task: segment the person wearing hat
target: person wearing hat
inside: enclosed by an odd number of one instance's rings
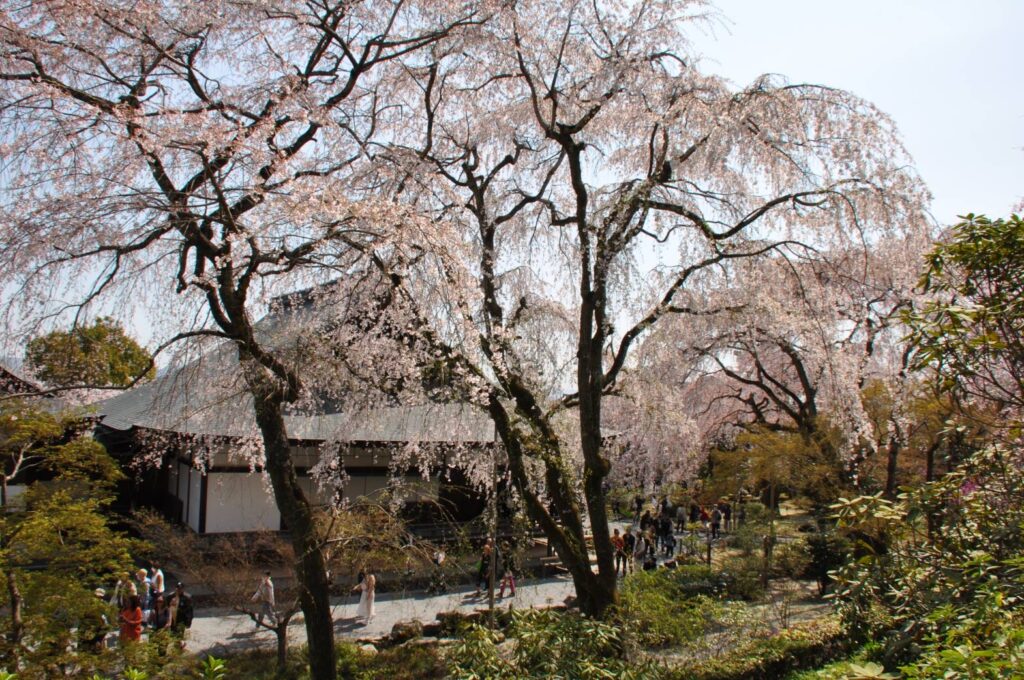
[[[112,595],[110,599],[110,604],[116,606],[119,610],[127,606],[128,598],[133,594],[138,595],[137,586],[132,581],[128,572],[122,572],[115,587]]]
[[[102,651],[103,643],[109,628],[109,622],[105,613],[106,605],[106,591],[102,588],[95,588],[94,593],[96,600],[85,613],[79,627],[79,634],[82,647],[95,651]]]

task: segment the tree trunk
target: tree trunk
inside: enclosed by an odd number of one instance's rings
[[[925,482],[931,482],[935,480],[935,455],[942,441],[940,437],[929,446],[926,452],[926,459]]]
[[[600,401],[599,388],[594,388],[594,394],[586,394],[592,390],[581,390],[580,418],[582,451],[584,460],[584,472],[583,489],[591,524],[591,530],[597,562],[597,575],[592,572],[585,544],[583,556],[589,581],[585,612],[591,616],[602,617],[609,606],[616,602],[616,572],[614,564],[614,552],[608,526],[607,507],[603,484],[611,465],[601,454],[600,413]],[[583,600],[577,584],[577,592],[583,608]]]
[[[588,616],[594,618],[602,618],[608,614],[609,609],[618,600],[614,580],[609,588],[607,580],[592,571],[587,560],[585,570],[581,570],[578,575],[570,569],[577,595],[577,603],[581,611]]]
[[[17,668],[19,656],[19,651],[24,631],[24,626],[22,618],[22,612],[23,600],[18,587],[16,577],[14,571],[8,571],[7,576],[7,584],[10,602],[10,611],[11,625],[9,641],[11,644],[13,663],[12,667]]]
[[[900,446],[897,437],[890,437],[887,449],[887,457],[886,478],[884,496],[886,499],[893,500],[896,498],[896,491],[897,463]]]
[[[292,460],[284,422],[281,398],[275,394],[261,394],[259,389],[252,389],[256,416],[264,441],[267,471],[271,481],[277,505],[289,532],[298,562],[295,567],[300,594],[299,599],[304,616],[309,650],[310,675],[313,680],[336,680],[336,655],[334,647],[333,622],[329,599],[329,586],[325,558],[315,524],[311,505],[300,487]]]
[[[287,629],[290,617],[280,622],[275,630],[277,642],[277,667],[279,675],[283,675],[286,669],[287,657],[288,633]]]

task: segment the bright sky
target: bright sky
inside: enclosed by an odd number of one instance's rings
[[[1020,49],[1024,18],[1024,0],[860,0],[851,3],[832,0],[716,0],[716,5],[725,19],[706,35],[692,34],[705,69],[724,76],[739,84],[746,84],[764,72],[781,73],[794,82],[813,82],[843,88],[871,101],[895,120],[919,173],[934,194],[933,213],[940,224],[951,224],[958,214],[971,212],[1004,217],[1024,199],[1024,57]]]

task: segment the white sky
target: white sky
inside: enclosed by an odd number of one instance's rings
[[[953,224],[957,215],[969,212],[1004,218],[1024,197],[1024,52],[1024,0],[860,0],[851,3],[832,0],[716,0],[724,20],[705,32],[691,35],[704,69],[724,76],[739,84],[746,84],[762,73],[781,73],[794,82],[813,82],[843,88],[875,103],[895,120],[919,173],[934,194],[933,214],[941,225]]]

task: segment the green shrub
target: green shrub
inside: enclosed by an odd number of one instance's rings
[[[807,570],[807,576],[816,580],[820,595],[824,597],[832,580],[830,573],[844,565],[850,557],[850,544],[844,537],[833,530],[827,530],[808,535],[806,539],[810,560]]]
[[[720,577],[728,584],[727,591],[729,597],[736,599],[751,601],[760,599],[764,592],[762,581],[763,559],[759,554],[741,555],[730,558],[723,564]]]
[[[761,503],[746,503],[746,520],[734,530],[729,543],[735,548],[741,551],[744,555],[759,554],[763,551],[763,538],[768,532],[769,512]]]
[[[729,588],[729,578],[702,564],[694,565],[681,565],[674,569],[662,572],[671,580],[681,597],[694,597],[698,596],[719,597],[726,596]]]
[[[650,663],[630,661],[626,656],[625,647],[618,628],[611,624],[589,619],[574,612],[559,612],[548,610],[525,610],[514,613],[512,623],[507,631],[507,642],[504,635],[475,625],[469,627],[463,636],[449,651],[451,677],[463,680],[517,680],[525,678],[572,678],[576,680],[592,680],[618,678],[625,680],[655,680],[661,676],[660,668]]]
[[[778,544],[773,551],[772,560],[772,576],[793,579],[802,579],[808,577],[811,563],[811,557],[807,541],[803,538]]]
[[[201,668],[202,676],[203,680],[225,680],[227,672],[227,663],[223,660],[209,655],[203,662]]]
[[[852,634],[884,639],[887,646],[884,660],[888,666],[904,665],[911,677],[934,677],[932,668],[948,668],[951,677],[958,677],[958,666],[993,664],[991,674],[970,677],[999,677],[999,660],[1012,655],[1024,625],[1018,605],[1024,598],[1024,450],[994,446],[976,452],[940,480],[906,492],[895,502],[876,496],[842,499],[836,506],[842,527],[862,540],[863,556],[837,572],[837,601]],[[999,651],[1005,645],[1011,652]]]
[[[676,570],[666,570],[636,574],[624,582],[620,594],[620,602],[615,618],[620,627],[634,637],[639,644],[645,647],[661,647],[676,646],[702,635],[720,608],[716,601],[704,595],[694,595],[691,589],[695,584],[701,586],[700,590],[709,591],[715,589],[714,575],[706,567],[687,570],[706,569],[705,581],[699,582],[685,578],[677,578]]]
[[[907,680],[929,680],[933,678],[970,678],[974,680],[997,680],[1005,678],[1020,678],[1024,672],[1024,627],[996,627],[996,633],[979,640],[973,635],[963,635],[958,632],[949,634],[943,644],[933,644],[913,663],[900,669]]]
[[[812,626],[792,628],[771,637],[755,639],[720,657],[687,662],[672,669],[666,676],[672,680],[776,680],[795,670],[816,667],[848,653],[851,642],[836,620],[816,621]]]

